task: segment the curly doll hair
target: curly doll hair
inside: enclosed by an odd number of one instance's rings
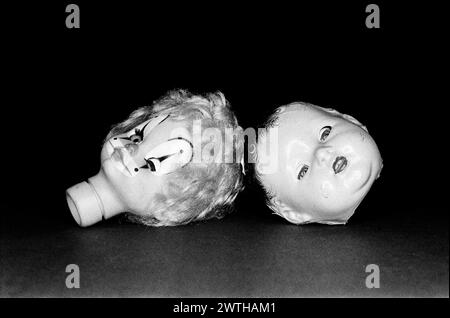
[[[142,107],[132,112],[129,118],[113,127],[109,133],[106,139],[126,132],[153,117],[168,114],[172,120],[185,121],[188,129],[192,127],[194,120],[200,120],[203,128],[214,128],[222,132],[232,129],[233,133],[233,146],[226,145],[222,142],[217,143],[226,156],[232,156],[232,162],[214,162],[202,160],[198,162],[193,161],[172,173],[167,175],[166,186],[153,199],[147,215],[140,216],[128,212],[127,217],[130,221],[152,226],[170,226],[186,224],[195,221],[217,218],[222,218],[233,210],[233,203],[237,195],[243,188],[243,170],[242,163],[244,143],[242,135],[242,129],[238,124],[237,120],[231,109],[230,105],[221,92],[211,93],[204,95],[194,95],[185,90],[175,90],[169,92],[151,105]],[[201,144],[211,144],[211,140],[202,139]]]

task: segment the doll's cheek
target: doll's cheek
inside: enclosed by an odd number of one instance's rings
[[[359,169],[355,169],[347,176],[346,177],[343,182],[343,187],[350,193],[355,193],[371,185],[372,181],[372,169],[370,168],[363,168]]]

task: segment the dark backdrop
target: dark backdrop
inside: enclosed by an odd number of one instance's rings
[[[3,142],[2,231],[2,279],[8,278],[6,293],[12,295],[88,295],[117,294],[117,283],[125,288],[122,295],[178,295],[192,295],[285,295],[336,295],[374,295],[362,285],[363,266],[371,262],[383,265],[387,289],[376,295],[448,295],[448,209],[443,204],[448,142],[441,119],[446,119],[444,102],[436,97],[442,92],[439,42],[443,44],[433,15],[440,7],[377,1],[381,11],[381,29],[366,29],[365,8],[370,2],[295,4],[254,2],[243,5],[224,1],[213,4],[160,4],[77,0],[81,11],[81,29],[65,29],[65,7],[70,2],[21,4],[3,7],[6,24],[2,48],[4,58],[2,106]],[[293,226],[273,215],[264,204],[261,190],[250,177],[246,181],[246,189],[237,197],[235,213],[222,221],[212,221],[196,228],[158,229],[147,230],[132,225],[117,229],[117,218],[85,230],[77,228],[66,205],[65,189],[98,173],[101,144],[112,125],[124,119],[137,107],[149,104],[174,87],[200,93],[221,90],[230,102],[242,127],[259,127],[276,107],[295,101],[305,101],[352,115],[367,126],[378,145],[384,160],[384,170],[346,227]],[[70,262],[80,264],[93,285],[77,294],[65,288],[63,267]],[[155,272],[146,251],[164,263]],[[206,265],[212,260],[221,271],[219,275]],[[330,267],[337,271],[338,278],[331,277]],[[123,242],[136,242],[135,249]],[[276,254],[281,261],[273,265]]]
[[[444,171],[439,150],[442,140],[437,119],[443,116],[444,104],[435,100],[440,88],[434,84],[439,69],[436,62],[437,49],[432,45],[437,38],[427,17],[427,8],[381,2],[381,29],[365,28],[365,2],[346,4],[318,3],[314,5],[272,4],[232,5],[224,2],[216,5],[157,5],[77,2],[81,10],[81,29],[65,29],[65,1],[59,4],[24,5],[10,10],[14,19],[9,23],[6,38],[10,44],[6,47],[8,72],[6,95],[13,97],[4,104],[7,138],[14,141],[3,156],[8,163],[6,173],[14,186],[6,188],[7,198],[34,206],[51,206],[63,199],[66,188],[95,174],[99,168],[99,152],[103,139],[112,125],[126,118],[131,111],[140,106],[149,104],[170,89],[183,88],[199,93],[220,90],[226,95],[243,127],[260,127],[265,118],[278,106],[295,101],[305,101],[351,114],[366,125],[379,146],[384,162],[382,174],[363,203],[366,207],[379,206],[378,211],[392,213],[394,207],[407,211],[417,208],[439,207],[440,192],[438,183]],[[244,201],[253,201],[253,195],[243,194],[242,211],[251,212]],[[439,214],[443,211],[438,208],[427,212]],[[48,208],[45,213],[51,214],[54,210]],[[23,200],[24,191],[29,199]]]

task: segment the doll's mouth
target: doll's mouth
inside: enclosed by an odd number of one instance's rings
[[[127,169],[127,165],[125,163],[125,159],[123,155],[122,150],[119,148],[114,148],[112,154],[111,152],[111,157],[116,163],[121,165],[122,167]]]
[[[124,159],[122,153],[123,152],[119,149],[121,148],[114,148],[112,154],[111,152],[111,157],[116,161],[120,161],[123,165]]]
[[[337,174],[341,172],[346,168],[347,164],[348,163],[346,158],[342,156],[337,156],[333,164],[333,169],[336,175]]]
[[[126,155],[127,154],[124,154],[125,149],[123,148],[113,148],[113,151],[110,156],[116,164],[116,168],[123,172],[126,172],[127,175],[132,176],[133,176],[133,174],[130,170],[129,164],[130,164],[129,160],[127,160]],[[128,163],[128,164],[125,163],[129,162]]]
[[[111,139],[109,143],[110,147],[110,156],[114,161],[119,162],[124,166],[125,166],[126,159],[124,153],[122,152],[127,150],[120,144],[118,146],[115,141],[114,143]]]

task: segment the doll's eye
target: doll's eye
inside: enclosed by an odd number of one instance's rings
[[[325,126],[320,130],[319,139],[322,142],[324,142],[327,138],[330,135],[332,127],[330,126]]]
[[[144,138],[144,133],[145,129],[150,122],[149,122],[141,129],[136,128],[135,131],[135,133],[129,137],[129,140],[133,142],[134,143],[141,143]]]
[[[136,134],[134,134],[130,137],[130,141],[132,141],[134,143],[140,143],[142,141],[142,137]]]
[[[149,169],[154,172],[156,171],[157,167],[156,163],[160,164],[158,160],[148,159],[144,159],[146,163],[137,170],[138,171],[140,169]]]
[[[156,171],[156,167],[153,161],[148,159],[145,159],[146,163],[147,163],[146,167],[152,171]]]
[[[142,169],[149,169],[154,172],[158,170],[161,165],[162,162],[168,158],[174,155],[183,153],[183,150],[180,150],[179,152],[166,155],[156,158],[154,158],[144,159],[146,163],[146,164],[140,167]]]
[[[309,168],[309,166],[307,165],[303,165],[299,172],[297,177],[299,181],[301,179],[302,179],[307,172]]]
[[[138,143],[142,142],[144,135],[144,131],[145,127],[142,129],[135,129],[135,133],[134,134],[130,136],[130,141],[132,141],[134,143]]]

